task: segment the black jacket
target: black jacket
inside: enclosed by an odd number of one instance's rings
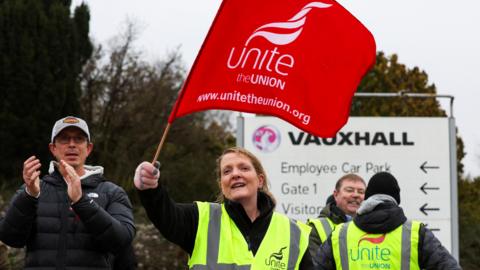
[[[387,233],[402,225],[407,220],[402,208],[391,202],[385,202],[378,205],[370,212],[354,217],[353,222],[362,230],[368,233],[377,234]],[[420,269],[431,270],[459,270],[461,268],[456,261],[447,250],[443,247],[438,239],[422,224],[420,228],[419,235],[418,253]],[[322,245],[314,259],[319,266],[318,269],[329,270],[336,269],[332,251],[331,236],[327,241]]]
[[[65,182],[57,171],[44,177],[40,183],[41,194],[38,199],[32,197],[27,194],[23,185],[13,198],[4,218],[0,222],[0,239],[8,245],[19,248],[26,246],[25,269],[54,269],[83,268],[110,269],[109,257],[124,247],[130,245],[135,233],[131,204],[123,189],[108,181],[99,174],[95,174],[81,180],[83,194],[81,199],[74,204],[70,205]]]
[[[140,198],[149,218],[166,239],[178,245],[190,255],[193,252],[199,217],[198,209],[196,204],[190,203],[189,204],[175,203],[170,197],[164,188],[160,187],[152,190],[139,191]],[[258,208],[260,211],[260,216],[252,223],[241,205],[232,201],[226,200],[224,204],[227,212],[240,230],[253,254],[256,254],[269,225],[275,206],[268,196],[263,193],[259,192],[258,201]],[[313,269],[313,263],[309,252],[305,252],[300,264],[300,269],[305,270]]]

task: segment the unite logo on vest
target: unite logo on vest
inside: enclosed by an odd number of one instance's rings
[[[377,235],[373,236],[369,234],[364,234],[359,240],[356,247],[350,247],[348,251],[349,259],[350,261],[360,263],[362,269],[391,269],[392,267],[390,257],[392,253],[388,247],[381,247],[381,245],[385,240],[387,234]]]
[[[285,247],[287,246],[283,247],[277,252],[272,253],[267,260],[267,257],[265,260],[265,265],[271,270],[282,270],[286,269],[287,264],[286,263],[282,261],[284,257],[283,251],[288,247]]]

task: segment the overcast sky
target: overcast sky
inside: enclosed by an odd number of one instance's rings
[[[467,155],[464,161],[466,172],[474,176],[480,176],[480,106],[479,102],[480,80],[480,15],[480,0],[459,0],[455,1],[439,0],[340,0],[339,2],[361,21],[373,34],[376,40],[377,50],[382,50],[388,55],[395,53],[399,55],[399,62],[406,64],[410,68],[417,66],[429,75],[429,81],[436,85],[438,94],[452,95],[455,97],[453,113],[461,136],[465,143]],[[119,33],[127,18],[136,21],[142,27],[137,45],[151,61],[162,59],[170,51],[179,46],[187,69],[191,66],[220,4],[221,0],[162,0],[158,1],[136,0],[87,0],[91,10],[91,35],[97,43],[105,44],[112,36]],[[82,0],[73,0],[75,6]],[[447,112],[449,108],[445,105]]]

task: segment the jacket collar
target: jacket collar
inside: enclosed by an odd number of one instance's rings
[[[373,233],[377,234],[390,232],[395,229],[399,226],[403,224],[407,219],[402,209],[396,203],[389,200],[380,200],[369,206],[367,211],[358,214],[354,217],[353,222],[362,230],[368,233]],[[369,203],[370,198],[362,203]]]
[[[261,214],[252,223],[241,204],[225,199],[224,204],[227,212],[229,216],[234,222],[246,240],[249,246],[249,250],[256,254],[262,240],[265,235],[270,223],[274,211],[275,205],[271,198],[259,190],[257,198],[257,207]]]
[[[329,218],[333,223],[338,224],[343,223],[348,221],[347,217],[343,211],[339,208],[337,207],[335,202],[331,202],[333,203],[327,203],[327,204],[321,211],[319,215],[320,218],[323,217]]]
[[[85,170],[85,174],[80,177],[82,185],[82,187],[95,187],[101,182],[105,181],[103,174],[104,169],[100,166],[96,166],[84,165]],[[65,181],[63,177],[55,167],[52,160],[49,166],[49,174],[42,178],[42,180],[51,184],[58,186],[64,186],[66,185]]]

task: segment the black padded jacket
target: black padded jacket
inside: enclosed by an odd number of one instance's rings
[[[81,180],[82,186],[82,198],[76,203],[71,205],[67,194],[67,187],[62,176],[55,170],[52,174],[44,176],[40,183],[41,193],[38,199],[32,197],[25,192],[24,186],[21,187],[11,200],[9,208],[0,222],[0,240],[10,246],[20,248],[26,246],[25,269],[111,269],[110,263],[111,255],[131,244],[135,234],[135,229],[131,204],[124,190],[116,185],[108,181],[100,174],[93,174]]]

